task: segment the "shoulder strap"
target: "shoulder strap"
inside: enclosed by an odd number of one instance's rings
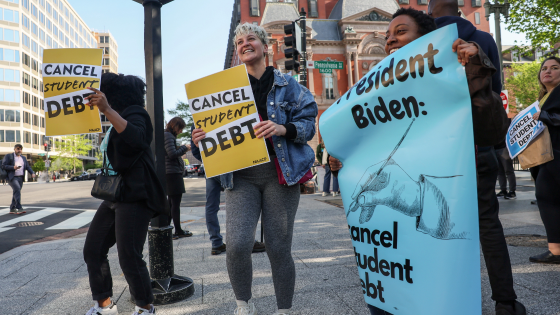
[[[142,151],[134,161],[125,171],[120,173],[120,175],[123,175],[131,169],[136,163],[144,153],[144,151]],[[109,170],[107,166],[106,159],[107,161],[106,154],[107,150],[105,150],[103,158],[103,162],[102,171],[106,171],[108,173]]]

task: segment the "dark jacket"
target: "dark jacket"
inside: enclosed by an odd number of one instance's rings
[[[12,180],[15,175],[15,171],[14,166],[15,165],[14,158],[15,153],[9,153],[11,154],[6,154],[2,161],[2,169],[6,170],[8,177],[9,180]],[[25,170],[26,170],[31,174],[35,174],[28,162],[26,158],[22,155],[23,160],[24,164],[23,168],[25,174]]]
[[[201,155],[200,153],[200,149],[196,146],[191,137],[191,151],[194,157],[200,161],[202,161]],[[191,127],[191,136],[194,129],[195,124],[192,124]]]
[[[166,157],[166,162],[165,160],[166,168],[166,174],[180,173],[184,173],[184,162],[182,157],[188,150],[187,146],[182,145],[177,150],[176,145],[176,136],[170,132],[165,131],[164,134],[164,142]]]
[[[445,17],[436,18],[435,21],[438,28],[441,28],[451,24],[456,23],[457,25],[459,38],[460,38],[466,41],[476,42],[488,57],[496,69],[499,69],[499,55],[495,40],[493,38],[489,33],[483,31],[477,30],[475,26],[469,21],[457,16],[443,16]],[[496,71],[492,76],[492,90],[500,95],[502,87],[501,84],[501,77],[499,71]]]
[[[168,214],[169,207],[163,187],[156,174],[154,162],[154,157],[150,145],[153,138],[153,129],[150,117],[144,108],[140,106],[133,105],[128,107],[120,114],[123,119],[127,120],[127,125],[124,131],[119,134],[114,128],[110,131],[107,152],[107,157],[113,169],[117,172],[123,174],[124,189],[123,192],[124,202],[135,202],[142,201],[146,202],[147,206],[157,214]],[[133,163],[139,155],[141,155],[139,160],[133,165]]]
[[[556,87],[551,93],[547,99],[542,106],[540,115],[539,120],[543,122],[548,128],[551,139],[552,146],[555,164],[558,168],[560,174],[560,153],[560,87]]]
[[[471,100],[471,104],[473,119],[474,138],[475,144],[482,147],[487,146],[493,146],[502,142],[506,135],[509,125],[507,122],[507,115],[503,107],[503,103],[499,94],[492,91],[492,75],[497,71],[490,60],[478,44],[474,42],[479,48],[479,54],[475,56],[471,57],[465,68]]]

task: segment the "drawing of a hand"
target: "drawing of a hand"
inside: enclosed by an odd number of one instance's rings
[[[383,205],[409,216],[417,216],[421,214],[420,193],[420,184],[412,179],[394,160],[390,160],[377,176],[375,176],[379,170],[377,167],[370,167],[366,172],[358,185],[360,189],[354,192],[353,198],[362,209],[374,207],[378,205]]]

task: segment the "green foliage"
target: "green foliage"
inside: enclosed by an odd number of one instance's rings
[[[519,107],[523,109],[535,102],[538,97],[538,93],[540,89],[537,78],[542,60],[529,63],[513,63],[511,69],[512,75],[505,81],[505,89],[512,91],[514,95]]]
[[[192,113],[190,112],[190,108],[189,104],[178,100],[175,109],[170,109],[166,112],[171,116],[175,117],[177,116],[182,118],[186,121],[186,126],[182,133],[177,136],[177,139],[182,140],[190,140],[191,136],[191,127],[193,123]]]
[[[38,159],[34,164],[32,167],[32,169],[35,173],[46,170],[45,162],[41,159]]]
[[[59,157],[62,169],[67,170],[71,169],[75,172],[83,168],[82,162],[79,158],[79,156],[87,156],[88,152],[92,147],[89,139],[87,139],[85,135],[73,135],[67,136],[55,140],[56,149],[59,153]],[[67,167],[71,164],[71,168]]]
[[[520,33],[524,33],[531,46],[536,47],[549,48],[556,43],[560,42],[560,1],[556,0],[510,0],[510,7],[508,24],[507,29],[512,32]],[[498,1],[503,3],[503,0]]]

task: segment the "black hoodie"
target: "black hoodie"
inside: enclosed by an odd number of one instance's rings
[[[144,107],[134,105],[130,105],[119,115],[128,122],[124,132],[118,133],[114,128],[110,131],[107,152],[107,157],[113,168],[116,172],[123,174],[124,188],[123,194],[124,198],[123,202],[145,202],[150,209],[156,214],[168,214],[169,207],[163,187],[155,172],[154,157],[150,146],[153,138],[153,128],[150,117]],[[131,167],[133,163],[140,154],[140,159]]]
[[[466,41],[476,42],[482,49],[492,62],[495,68],[499,70],[492,75],[492,90],[500,96],[502,88],[500,72],[499,71],[500,67],[498,50],[494,39],[490,34],[483,31],[477,30],[475,26],[469,21],[458,16],[445,16],[434,19],[438,28],[441,28],[451,24],[456,23],[457,25],[459,38],[460,38]]]

